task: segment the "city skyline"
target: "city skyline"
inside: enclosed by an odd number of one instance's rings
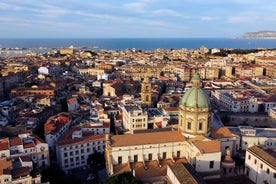
[[[55,1],[51,0],[42,2],[33,0],[27,1],[12,0],[12,1],[3,0],[0,4],[0,38],[135,38],[168,38],[172,37],[187,38],[216,38],[214,37],[228,38],[239,37],[245,32],[253,32],[263,30],[276,30],[276,16],[274,12],[276,8],[276,2],[272,1],[246,0],[232,0],[222,1],[216,0],[206,1],[192,0],[179,1],[175,0],[169,1],[160,0],[110,1],[112,0],[102,1],[98,0],[92,1]]]

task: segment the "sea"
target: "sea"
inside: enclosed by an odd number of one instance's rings
[[[132,49],[134,48],[140,50],[156,50],[157,48],[170,49],[180,49],[184,48],[189,49],[197,49],[203,46],[210,48],[222,48],[245,49],[249,49],[264,48],[271,49],[276,48],[276,39],[252,39],[230,38],[86,38],[70,38],[46,39],[42,38],[22,39],[12,39],[0,38],[0,49],[2,50],[7,48],[20,49],[46,50],[53,49],[71,47],[75,48],[88,49],[95,49],[118,50]]]

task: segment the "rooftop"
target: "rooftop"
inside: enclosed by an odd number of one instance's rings
[[[174,163],[171,159],[161,160],[160,162],[160,166],[156,160],[148,161],[145,162],[145,165],[141,162],[130,163],[130,165],[126,164],[123,164],[113,165],[113,170],[115,174],[121,173],[125,171],[133,171],[135,172],[135,176],[140,179],[143,179],[155,177],[159,177],[166,176],[167,172],[167,166],[170,166],[181,163],[187,163],[188,161],[184,158],[178,158],[180,159],[175,159],[175,161]]]
[[[229,138],[233,137],[233,136],[230,130],[226,127],[219,127],[221,128],[213,129],[211,131],[211,137],[215,138],[213,139],[225,138]]]
[[[94,132],[86,131],[82,131],[82,136],[79,138],[72,138],[72,134],[77,131],[81,131],[81,128],[79,127],[74,127],[72,128],[71,128],[57,144],[57,145],[61,146],[65,146],[67,145],[83,143],[92,141],[102,139],[100,140],[105,139],[105,135],[103,134],[98,135],[94,135]]]
[[[274,167],[275,170],[276,168],[276,151],[269,148],[267,148],[259,146],[254,145],[254,146],[248,148],[248,150],[249,152],[254,154],[256,155],[265,161],[270,164]]]
[[[138,134],[134,134],[116,135],[112,135],[111,138],[111,146],[114,147],[127,146],[136,145],[155,144],[165,143],[176,142],[181,142],[186,140],[186,138],[178,131],[165,131],[163,132],[157,132],[151,133],[153,132],[148,133]]]
[[[272,138],[276,138],[276,130],[272,128],[271,129],[269,128],[254,128],[254,130],[256,130],[255,136],[253,137],[263,137]],[[239,127],[228,127],[231,132],[238,135],[241,134]],[[246,135],[249,136],[251,135]]]
[[[171,169],[174,174],[180,183],[181,184],[204,184],[206,183],[203,179],[195,170],[190,164],[186,163],[180,163],[170,166]]]
[[[196,141],[192,143],[199,149],[201,153],[205,154],[206,153],[212,153],[221,152],[220,147],[220,141],[214,140],[211,140],[207,141]]]

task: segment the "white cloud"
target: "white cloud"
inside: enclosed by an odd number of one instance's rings
[[[217,17],[207,16],[201,16],[200,19],[204,21],[210,21],[218,19]]]
[[[169,9],[159,9],[157,10],[152,11],[153,14],[165,16],[173,16],[178,17],[183,15],[173,10]]]
[[[232,16],[227,19],[227,22],[232,23],[255,23],[259,21],[263,21],[267,18],[271,16],[269,16],[265,13],[256,12],[252,11],[247,11],[249,12],[240,12],[242,13],[235,15],[237,16]]]
[[[123,5],[124,8],[129,11],[141,13],[145,13],[146,11],[145,9],[146,3],[142,2],[134,2],[132,3],[128,3]]]

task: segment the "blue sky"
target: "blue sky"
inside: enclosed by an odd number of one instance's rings
[[[185,38],[222,37],[235,37],[239,36],[245,32],[252,32],[262,30],[272,30],[276,31],[276,0],[131,0],[27,0],[0,0],[0,37],[3,38],[116,38],[143,37],[141,38],[177,37]]]

